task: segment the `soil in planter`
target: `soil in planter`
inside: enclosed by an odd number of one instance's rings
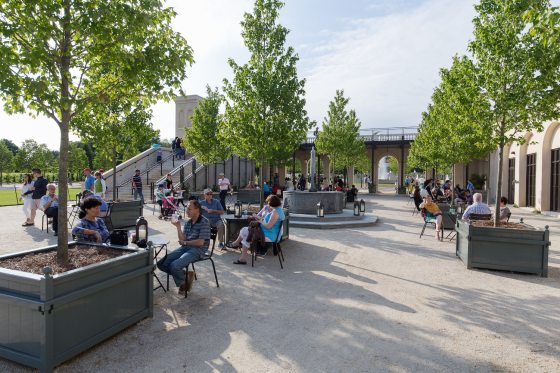
[[[103,247],[80,245],[72,246],[68,251],[68,255],[69,259],[67,264],[62,265],[57,262],[56,255],[56,250],[46,252],[32,253],[22,256],[4,259],[0,260],[0,267],[32,273],[36,274],[43,275],[42,268],[48,266],[53,270],[53,274],[62,273],[74,269],[101,262],[127,254],[126,251]]]
[[[512,229],[534,229],[531,227],[521,223],[507,222],[501,222],[499,228]],[[473,222],[472,220],[472,225],[479,227],[494,227],[494,223],[493,220],[474,220]]]

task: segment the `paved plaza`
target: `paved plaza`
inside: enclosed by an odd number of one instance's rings
[[[455,255],[455,241],[437,242],[432,228],[420,240],[421,218],[411,215],[412,207],[402,195],[367,196],[367,209],[380,217],[375,227],[339,230],[290,229],[290,239],[283,246],[286,257],[285,269],[281,270],[276,258],[269,257],[257,262],[255,267],[232,265],[239,253],[215,251],[220,288],[216,288],[209,263],[197,265],[198,280],[187,300],[178,296],[174,285],[167,295],[158,289],[154,295],[154,317],[143,321],[60,366],[57,372],[318,372],[560,372],[560,220],[513,208],[512,222],[522,216],[527,223],[539,227],[550,226],[552,244],[549,259],[549,277],[482,270],[468,270]],[[20,207],[2,207],[0,211],[0,253],[8,253],[55,243],[57,238],[40,230],[40,212],[34,228],[21,228],[23,214]],[[170,223],[158,220],[149,204],[145,212],[150,224],[150,234],[166,234],[176,243],[176,232]],[[29,372],[28,368],[0,359],[0,372]]]

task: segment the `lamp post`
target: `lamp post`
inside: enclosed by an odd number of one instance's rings
[[[324,206],[321,201],[318,203],[317,204],[317,217],[319,218],[323,218],[324,216]]]
[[[234,217],[237,218],[241,218],[242,214],[242,203],[238,200],[237,200],[234,205]]]
[[[355,201],[354,204],[354,208],[353,210],[354,216],[360,216],[360,203],[357,201]]]
[[[136,224],[136,245],[141,248],[145,248],[147,246],[148,236],[148,223],[146,219],[142,216],[141,216],[137,219]]]
[[[365,209],[366,205],[364,200],[362,198],[359,203],[360,203],[360,212],[363,214],[365,214]]]

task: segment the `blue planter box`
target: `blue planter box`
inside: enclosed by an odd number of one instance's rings
[[[141,249],[108,246],[115,249],[128,251],[125,255],[99,263],[52,276],[48,275],[43,276],[24,272],[0,268],[0,356],[13,361],[39,369],[43,372],[51,372],[54,367],[147,317],[153,317],[153,280],[151,272],[153,267],[153,251]],[[30,253],[54,250],[57,246],[51,246],[40,249],[32,250],[0,257],[5,258],[21,256]],[[73,241],[70,246],[77,244]]]

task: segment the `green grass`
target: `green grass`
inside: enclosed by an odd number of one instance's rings
[[[7,206],[16,205],[17,203],[22,204],[22,202],[19,198],[21,191],[19,188],[17,191],[17,200],[13,188],[8,190],[0,190],[0,206]],[[81,188],[69,188],[69,201],[75,201],[76,195],[78,193],[81,191]]]

